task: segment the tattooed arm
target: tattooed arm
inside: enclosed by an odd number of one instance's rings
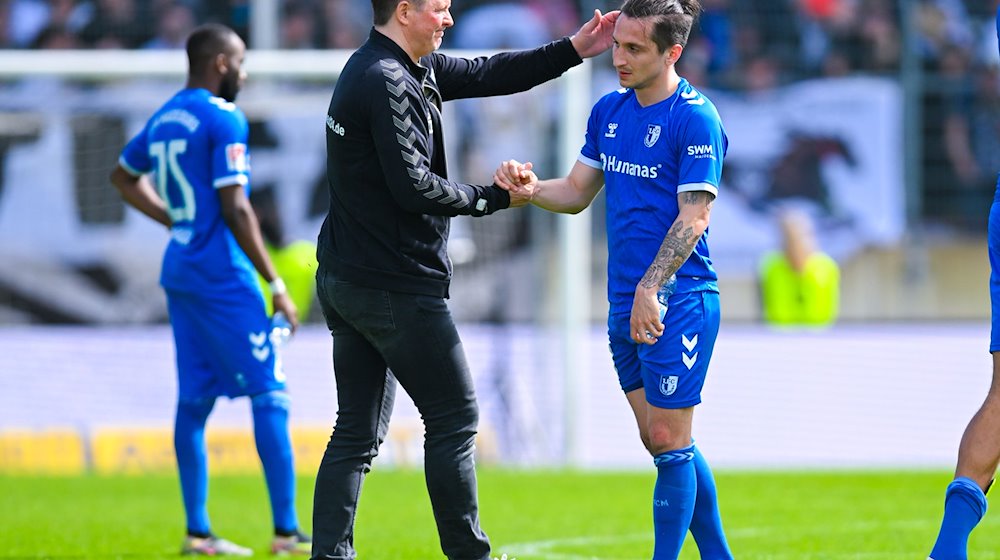
[[[691,191],[678,194],[679,215],[669,229],[654,260],[650,265],[636,288],[630,320],[632,339],[640,343],[653,344],[663,332],[663,326],[659,319],[658,306],[656,294],[660,288],[681,266],[690,256],[699,240],[709,225],[710,214],[715,197],[712,193],[705,191]],[[647,332],[652,334],[652,338],[646,336]]]

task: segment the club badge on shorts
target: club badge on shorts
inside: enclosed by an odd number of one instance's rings
[[[660,377],[659,391],[665,396],[670,396],[676,391],[678,382],[678,376],[674,375]]]

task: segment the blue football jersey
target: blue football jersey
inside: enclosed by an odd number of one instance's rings
[[[682,78],[676,92],[669,98],[651,106],[641,107],[632,89],[620,89],[605,96],[595,104],[588,122],[586,141],[578,160],[586,165],[603,170],[605,180],[607,237],[609,250],[608,273],[608,292],[611,314],[630,312],[636,287],[655,257],[670,227],[678,215],[678,192],[707,191],[717,196],[728,141],[717,111],[712,103]],[[709,256],[706,231],[697,244],[691,256],[677,272],[677,292],[717,291],[717,277]]]
[[[177,291],[206,293],[225,292],[242,285],[259,290],[253,266],[224,221],[216,188],[239,184],[249,193],[248,123],[242,111],[233,104],[213,95],[205,89],[185,89],[175,95],[151,117],[141,132],[126,145],[119,159],[120,165],[135,175],[150,173],[159,195],[166,203],[172,223],[171,238],[164,255],[160,281],[164,288]]]

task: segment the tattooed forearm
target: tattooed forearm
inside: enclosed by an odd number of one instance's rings
[[[658,288],[663,285],[670,276],[675,273],[691,254],[700,236],[695,236],[693,228],[677,221],[671,228],[664,240],[653,262],[649,267],[640,282],[640,286],[648,288]]]
[[[683,264],[691,254],[704,231],[704,227],[699,227],[697,232],[692,223],[687,223],[679,217],[671,227],[663,241],[654,260],[640,281],[639,285],[645,288],[659,289]],[[681,193],[680,206],[690,206],[701,207],[701,211],[706,217],[710,211],[715,198],[711,193],[703,191]]]

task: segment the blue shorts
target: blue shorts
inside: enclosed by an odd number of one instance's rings
[[[274,390],[282,390],[285,386],[283,373],[269,338],[270,324],[261,294],[248,289],[243,291],[209,296],[171,291],[167,292],[168,309],[175,341],[178,378],[179,400],[198,400],[219,397],[252,396]]]
[[[608,326],[611,353],[621,387],[626,393],[644,387],[647,402],[656,407],[668,409],[686,408],[701,403],[701,392],[718,333],[720,322],[719,293],[710,291],[672,294],[664,321],[665,332],[654,345],[636,344],[630,337],[630,313],[610,315]]]
[[[989,352],[995,352],[1000,351],[1000,181],[989,213],[988,230],[988,253],[991,271],[990,280],[991,318],[992,322],[991,329],[991,338]]]

